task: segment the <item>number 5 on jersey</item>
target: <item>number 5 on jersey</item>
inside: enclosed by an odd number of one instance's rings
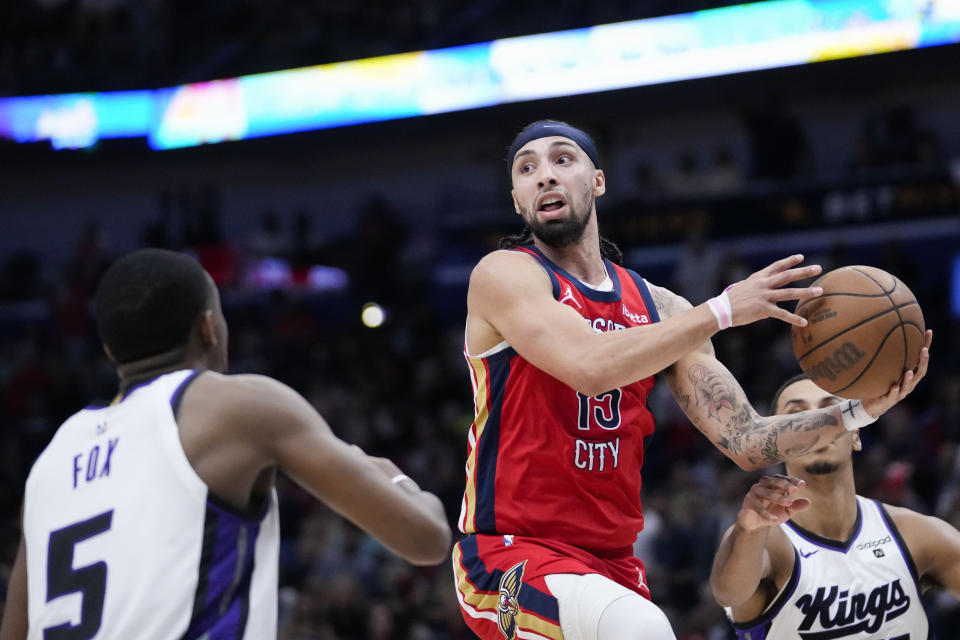
[[[101,626],[106,588],[107,566],[103,561],[75,569],[73,565],[75,547],[78,543],[106,532],[112,527],[112,510],[52,532],[49,537],[47,567],[47,602],[74,593],[81,593],[80,620],[77,625],[66,623],[44,629],[43,640],[88,640],[96,635]]]

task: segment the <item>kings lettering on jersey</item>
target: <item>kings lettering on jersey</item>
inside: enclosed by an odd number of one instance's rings
[[[896,579],[888,584],[878,585],[869,592],[850,593],[850,588],[836,585],[818,588],[814,594],[805,594],[794,602],[804,616],[798,628],[799,637],[805,640],[829,640],[853,635],[861,632],[876,633],[885,622],[893,620],[908,610],[911,600],[902,587],[900,580]]]
[[[850,537],[845,541],[828,540],[789,521],[780,526],[796,550],[794,569],[790,580],[774,603],[756,620],[733,624],[740,640],[906,640],[927,638],[928,622],[922,605],[915,564],[895,524],[880,504],[857,496],[857,519]]]
[[[459,525],[464,532],[512,534],[549,537],[586,548],[620,548],[630,545],[643,524],[640,497],[643,439],[654,431],[653,418],[646,406],[646,398],[654,382],[652,377],[591,397],[581,393],[534,366],[504,342],[500,349],[475,357],[465,351],[475,390],[475,420],[468,438],[467,484]],[[544,257],[533,247],[519,249],[537,260],[551,279],[554,299],[578,312],[595,333],[622,330],[660,320],[645,282],[638,274],[605,261],[609,282],[606,288],[591,288]]]

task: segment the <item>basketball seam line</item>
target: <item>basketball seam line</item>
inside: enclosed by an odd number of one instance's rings
[[[888,293],[881,284],[875,279],[865,272],[853,266],[849,267],[843,268],[837,270],[849,269],[857,272],[867,277],[877,285],[882,290],[880,294],[841,293],[827,293],[805,301],[797,306],[794,313],[799,313],[801,308],[814,300],[820,298],[843,295],[854,297],[874,298],[881,297],[885,295],[889,298],[889,293],[891,293],[897,288],[897,281],[896,277],[891,275],[894,279],[894,286]],[[813,283],[814,285],[829,274],[826,274]]]
[[[833,335],[828,339],[810,348],[808,351],[797,357],[798,362],[806,357],[811,353],[836,338],[845,334],[858,327],[896,309],[903,308],[918,303],[914,301],[892,308],[894,309],[887,309],[873,316],[864,319],[858,323],[851,326],[840,332]]]
[[[794,313],[799,313],[802,308],[813,301],[829,297],[842,296],[866,298],[878,298],[886,296],[889,297],[887,293],[871,294],[863,294],[855,293],[840,292],[836,293],[825,293],[805,301],[797,306]]]
[[[855,266],[849,268],[865,276],[874,282],[885,294],[889,294],[896,290],[899,281],[894,275],[890,274],[894,279],[894,283],[892,288],[888,292],[882,285],[882,284],[866,272],[860,269]]]
[[[891,328],[883,339],[871,358],[866,364],[861,372],[856,377],[843,387],[834,391],[835,394],[839,394],[853,385],[865,374],[881,351],[885,343],[896,330],[898,327]]]
[[[903,326],[903,318],[891,294],[895,291],[900,281],[894,275],[894,284],[890,292],[886,292],[881,284],[867,272],[854,268],[854,270],[859,272],[870,279],[875,282],[880,289],[885,292],[894,310],[897,314],[899,322],[898,324],[901,329],[902,340],[903,344],[903,354],[901,370],[901,375],[906,367],[907,359],[907,339],[905,334],[905,330]]]

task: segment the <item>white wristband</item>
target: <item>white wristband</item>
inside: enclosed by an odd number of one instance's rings
[[[732,326],[732,308],[727,293],[725,289],[721,294],[713,298],[707,300],[707,304],[717,320],[720,330],[726,329]]]
[[[841,412],[841,416],[844,426],[847,431],[853,431],[871,424],[878,419],[870,415],[864,408],[860,400],[847,400],[839,405]]]
[[[417,484],[406,474],[401,473],[391,478],[390,482],[394,484],[398,484],[404,480],[409,480],[415,484]]]

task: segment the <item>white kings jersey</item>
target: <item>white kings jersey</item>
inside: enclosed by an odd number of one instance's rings
[[[200,640],[258,640],[276,638],[279,531],[276,492],[254,513],[243,514],[214,497],[192,468],[182,448],[175,416],[183,391],[199,372],[177,371],[134,387],[109,407],[83,409],[65,422],[36,462],[27,478],[23,519],[28,575],[29,640]]]
[[[920,598],[917,573],[913,559],[892,519],[879,503],[857,496],[858,514],[852,537],[843,543],[824,538],[788,522],[780,525],[795,548],[794,570],[787,584],[767,610],[754,621],[733,624],[739,640],[928,640],[928,622]]]

